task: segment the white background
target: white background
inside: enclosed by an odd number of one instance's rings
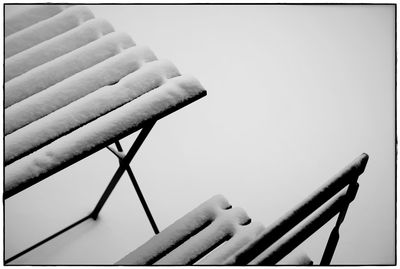
[[[108,19],[117,30],[129,33],[137,44],[148,44],[160,59],[170,59],[182,73],[194,74],[208,91],[206,97],[158,122],[131,165],[161,230],[212,195],[222,193],[233,205],[243,207],[251,218],[268,225],[303,199],[330,177],[360,154],[366,152],[371,156],[365,172],[361,177],[358,196],[351,206],[341,230],[341,238],[333,260],[333,264],[394,264],[395,135],[394,6],[290,6],[265,5],[255,6],[180,5],[176,6],[116,6],[90,6],[96,16]],[[78,219],[91,211],[117,166],[117,159],[105,149],[5,202],[5,222],[6,258]],[[97,221],[88,221],[18,260],[14,263],[65,264],[107,264],[115,262],[151,237],[152,232],[128,178],[125,174]],[[318,264],[332,222],[301,246]],[[127,150],[134,136],[122,141]]]

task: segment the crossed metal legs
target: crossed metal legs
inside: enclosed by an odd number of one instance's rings
[[[157,227],[143,195],[137,182],[131,169],[129,165],[147,136],[156,122],[154,122],[149,125],[145,127],[141,131],[130,149],[126,155],[124,154],[121,146],[119,142],[116,142],[117,152],[110,147],[106,147],[115,154],[119,158],[120,165],[115,173],[106,189],[91,214],[90,213],[92,219],[96,220],[100,211],[109,197],[118,182],[126,170],[132,182],[152,227],[156,235],[159,231]]]
[[[36,248],[67,231],[87,220],[90,219],[96,220],[101,210],[117,184],[125,171],[127,171],[133,185],[150,223],[155,234],[159,234],[159,231],[153,217],[142,193],[134,175],[129,165],[146,138],[152,129],[155,123],[155,121],[142,128],[142,129],[131,147],[126,154],[123,151],[121,144],[117,140],[115,143],[117,150],[111,147],[107,147],[112,153],[118,157],[119,161],[119,166],[95,207],[91,213],[70,225],[48,237],[15,255],[5,260],[4,264],[6,264],[18,258]]]
[[[126,167],[126,170],[131,181],[134,187],[140,201],[150,223],[152,227],[155,234],[159,234],[159,231],[152,215],[143,195],[135,177],[131,168],[130,169],[129,162]],[[116,184],[112,180],[109,185],[103,194],[95,209],[92,213],[92,219],[96,219],[101,208],[111,193]],[[116,145],[118,152],[116,152],[112,147],[107,147],[110,151],[114,153],[119,159],[121,166],[127,156],[123,152],[122,147],[117,140]]]

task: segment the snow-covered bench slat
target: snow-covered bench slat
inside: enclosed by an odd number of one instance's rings
[[[57,14],[65,9],[69,7],[69,5],[36,5],[34,6],[28,6],[5,19],[5,36],[8,36],[38,22],[49,18]]]
[[[31,96],[5,109],[5,136],[24,126],[49,114],[66,105],[104,86],[116,83],[125,76],[137,70],[142,64],[156,60],[156,56],[148,47],[139,45],[127,49],[118,54],[103,61],[93,66],[75,74],[46,89]]]
[[[244,226],[237,226],[238,231],[236,232],[235,236],[230,239],[214,250],[202,259],[195,263],[195,265],[210,265],[223,264],[225,260],[227,260],[230,256],[239,251],[239,250],[250,242],[256,239],[259,234],[265,230],[264,225],[259,222],[254,221]]]
[[[111,86],[106,86],[85,96],[26,126],[5,137],[5,162],[6,164],[41,147],[97,118],[102,116],[112,110],[125,104],[147,92],[161,86],[162,84],[167,83],[168,79],[178,76],[179,72],[173,64],[167,61],[154,61],[144,65],[136,71],[121,79],[118,83]]]
[[[5,197],[8,197],[32,185],[82,159],[123,137],[131,133],[140,129],[148,123],[155,121],[204,96],[206,92],[197,80],[190,76],[180,76],[169,80],[163,85],[120,107],[60,138],[30,154],[12,163],[5,168]]]
[[[256,239],[258,235],[267,229],[260,223],[251,220],[243,209],[234,207],[221,195],[216,195],[182,217],[117,262],[116,265],[213,265],[222,264],[250,242]],[[296,255],[297,260],[293,259],[289,260],[289,264],[302,264],[310,262],[304,255]]]
[[[231,208],[220,213],[215,220],[210,223],[209,225],[200,231],[194,234],[179,246],[172,250],[166,255],[154,263],[156,265],[166,265],[170,264],[183,265],[187,265],[192,264],[197,261],[224,242],[234,237],[240,226],[250,223],[250,219],[242,208]]]
[[[152,264],[173,249],[178,246],[186,240],[216,219],[218,212],[229,209],[231,206],[229,202],[221,195],[217,195],[206,201],[199,206],[182,217],[169,226],[164,230],[136,249],[117,262],[118,265],[136,265],[134,264],[141,265]]]
[[[63,11],[47,19],[43,20],[15,33],[10,35],[5,38],[5,58],[7,58],[47,40],[67,31],[79,25],[85,21],[93,18],[94,16],[88,8],[81,6],[75,6],[66,9]]]
[[[117,32],[113,32],[80,48],[66,54],[35,68],[5,83],[5,107],[8,107],[61,81],[77,73],[119,53],[125,49],[136,45],[127,34]]]
[[[87,21],[79,26],[30,48],[23,51],[5,60],[5,81],[8,81],[30,70],[35,67],[45,63],[78,48],[91,42],[113,31],[113,27],[108,22],[103,19],[96,18]]]

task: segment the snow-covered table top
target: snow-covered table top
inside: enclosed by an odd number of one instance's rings
[[[5,19],[5,165],[5,198],[10,196],[40,181],[58,171],[88,156],[119,139],[140,129],[151,121],[157,120],[206,95],[206,92],[197,80],[191,76],[181,74],[171,62],[157,59],[154,53],[146,46],[137,45],[127,34],[116,32],[108,22],[94,16],[88,8],[82,6],[48,5],[40,5],[23,10]]]

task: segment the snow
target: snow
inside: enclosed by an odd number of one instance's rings
[[[245,211],[239,208],[233,208],[218,213],[217,217],[210,225],[191,237],[182,244],[170,252],[159,260],[154,263],[157,265],[190,265],[204,254],[215,246],[223,242],[234,235],[240,226],[245,224],[250,220]]]
[[[172,224],[138,248],[127,255],[116,264],[121,265],[189,265],[194,263],[197,265],[213,265],[220,264],[228,257],[239,250],[243,246],[253,239],[265,229],[263,225],[257,222],[252,222],[243,209],[231,206],[223,196],[219,195],[213,197]]]
[[[123,78],[116,84],[104,87],[87,95],[81,99],[77,100],[38,120],[33,122],[5,137],[5,162],[7,163],[48,143],[99,117],[120,106],[138,97],[147,92],[160,86],[170,78],[178,76],[179,72],[173,64],[167,61],[154,61],[144,65],[139,69]]]
[[[5,111],[5,134],[7,135],[24,126],[96,90],[104,86],[115,83],[128,74],[135,71],[144,63],[156,60],[156,57],[152,51],[146,46],[134,46],[89,68],[77,73],[66,79],[40,92],[9,107]]]
[[[38,22],[49,18],[64,10],[64,9],[69,7],[69,5],[38,5],[36,6],[32,6],[24,9],[19,12],[12,15],[5,19],[4,29],[5,36],[12,34],[21,30]]]
[[[5,106],[7,107],[41,91],[65,79],[70,76],[94,65],[102,61],[119,53],[123,50],[134,45],[132,39],[126,34],[113,32],[80,48],[37,67],[5,83]]]
[[[5,59],[49,39],[67,31],[94,17],[93,13],[88,8],[81,6],[75,6],[66,9],[52,17],[41,21],[13,34],[10,35],[5,38]]]
[[[167,82],[160,87],[151,91],[132,101],[81,127],[69,134],[58,139],[34,152],[12,163],[5,168],[5,191],[9,191],[16,187],[37,177],[50,174],[57,170],[58,167],[70,161],[75,161],[84,154],[89,154],[99,149],[98,148],[107,144],[111,144],[116,137],[126,135],[136,128],[140,127],[140,124],[147,120],[151,120],[158,115],[183,103],[205,94],[205,91],[198,81],[190,76],[180,76],[168,80]]]
[[[311,265],[313,261],[310,258],[304,251],[298,248],[297,248],[294,250],[285,257],[280,261],[276,264],[279,265]]]
[[[206,224],[212,221],[217,217],[218,211],[227,209],[231,206],[227,200],[221,195],[216,195],[203,203],[173,223],[160,233],[156,235],[144,244],[124,257],[124,258],[117,262],[118,265],[142,265],[151,264],[162,256],[171,249],[178,245]]]
[[[198,265],[217,265],[217,264],[221,265],[232,255],[238,252],[239,250],[250,242],[256,239],[261,232],[265,231],[265,226],[258,222],[251,222],[250,224],[243,226],[238,226],[238,232],[231,238],[226,242],[213,251],[208,255],[195,264]]]
[[[5,82],[24,73],[38,66],[76,49],[93,41],[108,33],[113,32],[113,27],[108,22],[103,19],[91,19],[81,25],[66,32],[23,51],[5,60]]]

